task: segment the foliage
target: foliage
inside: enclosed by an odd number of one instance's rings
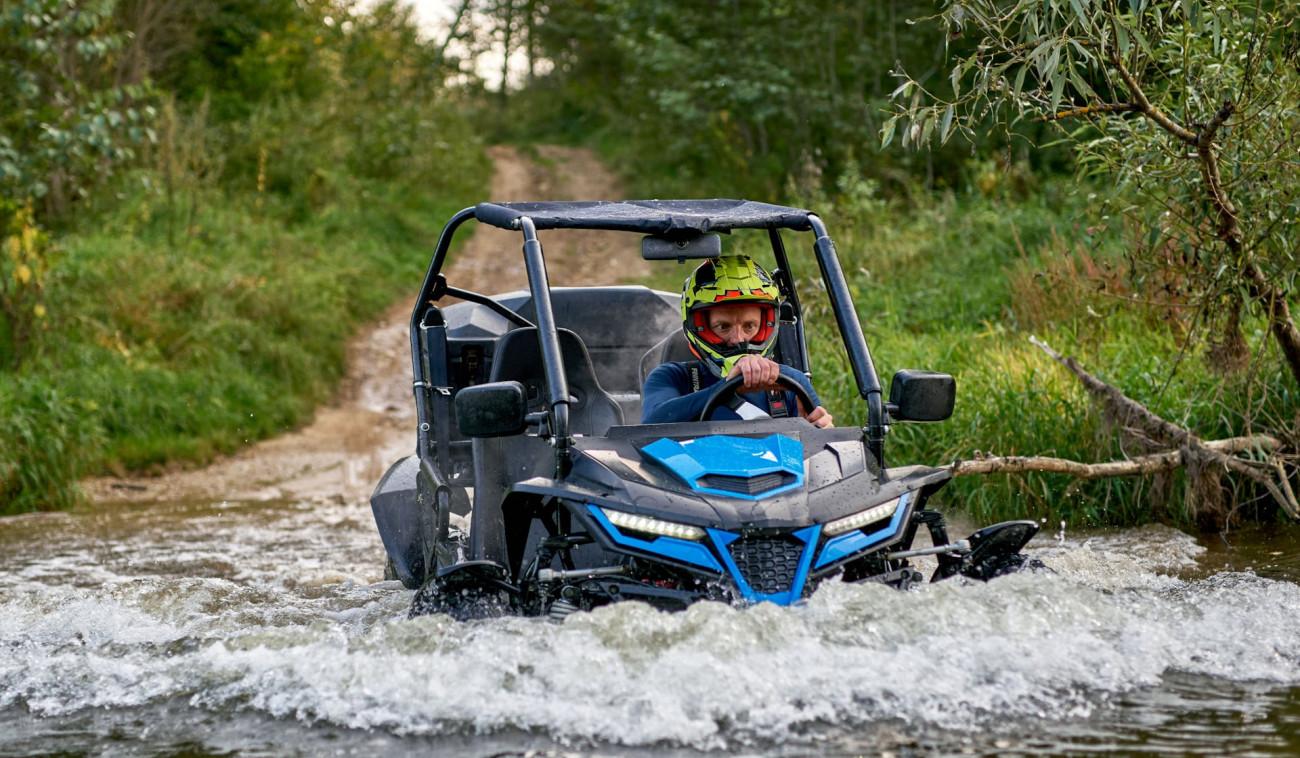
[[[943,46],[904,22],[929,10],[924,0],[791,3],[787,0],[743,0],[726,3],[700,3],[687,0],[587,0],[575,3],[525,3],[531,17],[516,42],[542,63],[519,93],[511,93],[501,132],[509,137],[597,135],[641,191],[654,194],[776,196],[790,179],[805,187],[838,176],[854,161],[889,194],[911,191],[909,175],[924,174],[930,187],[959,186],[965,151],[956,148],[904,155],[879,153],[871,136],[879,127],[892,83],[887,73],[899,59],[918,69],[932,69]]]
[[[1025,199],[970,193],[923,201],[919,208],[907,208],[860,189],[856,201],[835,203],[816,195],[797,199],[800,204],[821,211],[833,236],[882,381],[901,368],[918,368],[952,373],[957,379],[958,397],[954,418],[939,424],[896,424],[886,443],[892,463],[916,461],[938,465],[979,455],[1048,455],[1086,462],[1113,460],[1147,451],[1119,437],[1092,405],[1075,379],[1027,342],[1032,333],[1079,361],[1165,417],[1197,429],[1208,439],[1271,428],[1286,428],[1300,417],[1299,394],[1242,376],[1222,377],[1211,372],[1188,370],[1169,377],[1170,354],[1177,354],[1185,337],[1181,322],[1169,318],[1165,302],[1134,297],[1125,280],[1128,233],[1122,225],[1090,226],[1088,206],[1095,188],[1060,180],[1046,182]],[[939,493],[937,503],[967,511],[981,523],[1022,517],[1091,525],[1127,525],[1162,519],[1189,524],[1191,517],[1181,501],[1180,476],[1083,482],[1061,475],[1027,474],[959,477]],[[799,280],[817,389],[840,425],[864,424],[867,419],[819,281]],[[1252,351],[1268,342],[1262,318],[1244,322]],[[1277,354],[1264,354],[1258,373],[1277,376],[1282,369]],[[794,249],[796,271],[816,272],[810,251]],[[861,183],[851,174],[836,181],[843,187]],[[1249,502],[1253,493],[1242,491],[1239,503]]]
[[[50,246],[47,235],[36,226],[30,206],[6,213],[5,202],[0,200],[0,218],[10,218],[10,228],[3,230],[0,242],[0,326],[4,326],[4,333],[0,333],[0,365],[16,368],[21,362],[35,330],[45,317],[46,309],[43,299],[45,281],[50,269]]]
[[[11,513],[66,507],[76,504],[75,478],[85,472],[86,450],[93,450],[105,439],[102,429],[95,424],[90,413],[95,410],[93,403],[41,380],[0,373],[0,438],[6,442],[0,449],[0,513]]]
[[[42,201],[42,212],[57,220],[69,213],[69,202],[83,198],[116,167],[133,159],[137,147],[148,138],[153,110],[148,103],[150,92],[141,82],[121,82],[114,69],[113,56],[122,46],[126,36],[112,28],[113,0],[77,3],[69,0],[17,0],[0,11],[0,101],[6,104],[0,115],[0,200],[17,209],[31,200]]]
[[[977,44],[954,55],[946,92],[905,76],[896,91],[898,110],[881,131],[887,145],[897,133],[908,146],[944,142],[958,132],[970,136],[991,113],[1008,135],[1030,118],[1053,123],[1076,153],[1085,176],[1114,180],[1115,191],[1102,211],[1124,215],[1136,231],[1130,253],[1135,284],[1156,280],[1190,306],[1186,324],[1196,345],[1211,341],[1196,325],[1218,325],[1230,368],[1252,364],[1238,326],[1243,302],[1262,312],[1295,380],[1300,383],[1300,336],[1290,315],[1287,295],[1297,290],[1297,217],[1300,213],[1300,112],[1296,106],[1300,93],[1300,12],[1293,3],[1132,0],[1123,4],[1112,0],[949,0],[940,18],[949,37],[973,36]]]
[[[58,264],[42,271],[38,303],[46,309],[40,339],[29,344],[20,370],[0,370],[0,513],[53,508],[75,503],[77,478],[88,473],[148,468],[176,461],[203,461],[300,424],[332,394],[342,370],[349,336],[418,280],[442,219],[479,197],[490,167],[456,97],[440,86],[440,58],[399,3],[380,3],[364,14],[345,2],[193,3],[191,15],[165,13],[172,0],[125,0],[104,28],[128,29],[129,46],[104,63],[162,81],[154,144],[104,179],[49,237],[30,224],[5,235],[6,250],[19,249],[37,281],[30,257],[58,249]],[[178,72],[153,70],[153,52],[185,48]],[[148,4],[169,21],[160,28],[146,25]],[[16,270],[7,254],[0,264],[8,282]]]

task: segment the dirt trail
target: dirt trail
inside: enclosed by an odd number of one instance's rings
[[[349,371],[335,403],[319,410],[313,423],[299,430],[254,445],[203,468],[155,476],[105,477],[86,480],[81,484],[93,502],[216,499],[233,501],[330,499],[348,501],[366,498],[388,465],[414,449],[414,415],[408,330],[412,304],[405,301],[394,305],[380,322],[358,334],[349,346]],[[512,147],[498,146],[487,150],[496,165],[489,198],[495,201],[624,199],[617,181],[589,150],[551,146],[537,146],[535,159]],[[552,286],[618,282],[642,273],[645,265],[634,246],[614,249],[591,232],[547,232],[542,236]],[[456,286],[489,294],[526,288],[527,282],[520,252],[520,234],[478,225],[468,242],[449,256],[448,282]],[[413,280],[412,295],[421,282]]]

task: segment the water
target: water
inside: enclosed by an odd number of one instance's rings
[[[1164,527],[1095,534],[1043,534],[1031,549],[1057,573],[1006,577],[987,585],[950,582],[904,593],[877,586],[827,585],[800,608],[757,607],[742,610],[707,602],[673,615],[628,602],[565,620],[507,619],[461,624],[439,617],[405,620],[412,592],[381,578],[381,550],[365,501],[336,498],[306,502],[104,505],[84,512],[0,520],[0,755],[204,756],[227,755],[639,756],[966,755],[1292,755],[1300,753],[1300,544],[1294,531],[1197,540]]]

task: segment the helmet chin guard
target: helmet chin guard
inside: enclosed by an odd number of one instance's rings
[[[746,355],[769,356],[776,341],[779,290],[768,273],[748,256],[739,255],[712,259],[702,264],[688,277],[683,286],[682,304],[683,330],[692,351],[710,373],[720,378],[727,376],[740,358]],[[759,307],[762,315],[760,328],[753,339],[729,346],[710,329],[707,312],[714,307],[741,307],[745,306]]]

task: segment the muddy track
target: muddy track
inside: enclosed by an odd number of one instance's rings
[[[366,498],[388,465],[414,448],[414,417],[408,332],[411,304],[407,300],[394,305],[379,322],[361,331],[349,345],[349,370],[334,404],[318,410],[313,422],[298,430],[254,445],[205,467],[153,476],[103,477],[83,481],[82,486],[93,502],[219,499],[233,502],[329,499],[349,502]],[[588,150],[540,145],[532,156],[512,147],[496,146],[487,150],[496,167],[488,199],[496,201],[624,199],[616,178]],[[543,236],[552,286],[621,282],[642,273],[645,267],[634,244],[617,249],[588,232],[550,232]],[[448,283],[491,295],[527,287],[518,234],[480,226],[460,250],[452,250]],[[415,278],[411,283],[413,296],[421,281]]]

